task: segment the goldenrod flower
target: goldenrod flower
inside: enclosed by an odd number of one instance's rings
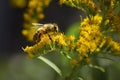
[[[32,47],[28,46],[30,47],[26,46],[25,50],[23,47],[24,52],[27,52],[28,53],[28,57],[31,58],[33,58],[35,56],[31,53],[34,53],[32,51]]]
[[[69,42],[70,41],[74,41],[75,40],[75,36],[71,35],[71,36],[67,38]]]
[[[116,52],[120,52],[120,43],[115,41],[113,41],[111,37],[107,37],[107,41],[109,42],[107,42],[112,51]]]
[[[88,17],[84,19],[84,20],[81,24],[81,26],[92,25],[100,25],[100,24],[102,20],[102,16],[98,14],[94,15],[96,16],[91,16],[90,19]]]
[[[30,21],[31,20],[31,16],[27,13],[24,13],[23,16],[25,21]]]
[[[89,58],[88,56],[85,60],[87,64],[89,64],[91,60],[90,56]]]
[[[74,59],[72,59],[71,62],[72,65],[77,65],[78,61]]]
[[[34,56],[32,57],[35,57],[41,54],[41,55],[44,54],[44,48],[46,44],[49,48],[48,44],[49,45],[51,42],[51,41],[48,35],[46,34],[45,34],[40,37],[42,37],[40,42],[32,46],[28,46],[24,49],[23,49],[27,54],[28,52],[28,57],[30,53],[31,54]]]
[[[45,17],[44,14],[43,15],[42,13],[38,15],[39,20],[40,19],[43,19]]]
[[[27,0],[11,0],[11,5],[14,7],[21,8],[25,8],[26,4],[27,4]]]
[[[114,26],[113,25],[114,29],[114,30],[120,32],[120,24],[119,26],[120,22],[120,13],[116,14],[113,14],[113,21],[112,19]]]
[[[36,0],[31,0],[30,2],[29,0],[28,7],[30,8],[34,8],[38,5],[35,5],[39,2]]]
[[[81,46],[77,46],[77,50],[79,53],[80,54],[83,56],[84,56],[88,57],[88,53],[87,55],[88,51],[88,48],[84,45],[79,45]]]
[[[39,42],[32,46],[28,46],[24,49],[23,50],[28,53],[30,53],[27,55],[32,54],[35,56],[38,55],[42,55],[46,53],[48,52],[46,51],[54,50],[58,48],[58,49],[62,47],[67,46],[66,40],[66,36],[64,34],[57,32],[49,32],[51,33],[43,34],[41,35],[40,40]]]
[[[59,46],[66,46],[67,45],[65,41],[66,38],[64,34],[61,33],[57,33],[57,35],[53,35],[55,34],[51,35],[51,38],[53,42],[57,42]]]
[[[97,14],[96,16],[91,17],[91,19],[88,18],[88,17],[84,19],[80,26],[81,26],[80,29],[80,35],[78,41],[76,43],[76,49],[80,55],[87,57],[89,57],[87,56],[91,53],[95,53],[94,52],[98,51],[98,47],[99,49],[102,48],[102,46],[106,43],[104,42],[101,43],[101,41],[104,41],[104,37],[103,36],[99,25],[101,24],[102,17],[101,16]]]
[[[99,48],[102,48],[106,42],[106,38],[103,38],[99,46]]]
[[[67,1],[68,0],[59,0],[60,5],[61,5]]]
[[[95,5],[93,1],[91,0],[88,2],[88,6],[91,8],[95,8]]]
[[[27,40],[32,41],[33,41],[33,36],[36,30],[37,29],[31,29],[27,30],[29,29],[24,29],[23,31],[22,29],[22,34],[27,37]]]
[[[81,62],[83,59],[84,58],[80,55],[79,55],[77,60],[79,61],[77,62]]]

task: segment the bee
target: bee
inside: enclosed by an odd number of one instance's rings
[[[46,34],[47,34],[50,32],[58,32],[58,25],[54,23],[53,24],[51,23],[46,24],[32,23],[33,26],[37,26],[38,28],[35,33],[33,37],[33,42],[34,40],[37,44],[41,39],[41,35]],[[49,37],[50,39],[50,36],[48,34]]]

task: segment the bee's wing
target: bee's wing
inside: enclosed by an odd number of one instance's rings
[[[38,27],[42,27],[43,25],[44,24],[36,23],[32,23],[32,25]]]

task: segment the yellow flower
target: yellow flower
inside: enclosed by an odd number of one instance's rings
[[[37,7],[36,10],[38,13],[42,12],[43,11],[42,7]]]
[[[44,54],[44,49],[43,49],[45,46],[50,44],[51,42],[51,41],[48,35],[46,34],[45,34],[40,37],[42,37],[40,41],[41,42],[39,42],[32,46],[26,46],[26,48],[24,50],[23,48],[24,52],[28,53],[28,56],[32,54],[35,58],[36,56],[39,54],[37,53],[42,54],[40,55]],[[43,52],[41,53],[38,52]]]
[[[94,41],[92,43],[92,41],[88,44],[90,44],[90,48],[89,46],[90,52],[94,52],[97,48],[98,43],[97,45]]]
[[[31,19],[30,15],[28,13],[24,13],[24,15],[23,16],[25,21],[30,21]]]
[[[95,8],[94,2],[92,0],[88,2],[88,6],[91,8]]]
[[[44,5],[47,6],[49,5],[50,1],[51,0],[44,0]]]
[[[78,60],[72,59],[71,62],[72,65],[77,65],[78,62],[76,61]]]
[[[111,37],[107,37],[108,44],[112,51],[119,52],[120,52],[120,43],[118,42],[113,41]]]
[[[27,52],[28,53],[28,57],[31,58],[35,57],[34,56],[32,53],[32,47],[30,47],[26,46],[25,50],[23,47],[24,52]]]
[[[67,1],[68,0],[59,0],[59,4],[61,5]]]
[[[31,0],[30,2],[29,0],[28,7],[30,8],[34,8],[38,5],[35,5],[38,3],[37,0]]]
[[[78,62],[80,62],[84,59],[83,58],[80,54],[78,57]]]
[[[70,35],[72,36],[68,37],[69,42],[70,41],[74,41],[75,40],[75,36]]]
[[[87,57],[85,60],[87,64],[89,64],[91,60],[91,58]]]
[[[111,8],[114,8],[115,2],[117,0],[110,0],[110,4]]]
[[[40,36],[42,37],[39,39],[41,39],[39,43],[37,43],[41,45],[40,46],[43,46],[43,44],[50,44],[51,42],[51,40],[48,34],[44,34]],[[42,42],[42,45],[41,44]]]
[[[120,24],[119,26],[120,22],[120,13],[116,14],[114,14],[113,20],[114,28],[115,26],[115,31],[116,31],[120,32]]]
[[[102,48],[105,43],[106,43],[106,39],[104,38],[101,42],[99,46],[99,48]]]
[[[34,45],[32,46],[28,46],[24,49],[23,50],[28,53],[28,56],[32,54],[33,55],[36,57],[37,56],[41,55],[46,54],[47,51],[54,50],[55,48],[58,49],[56,48],[61,48],[63,46],[67,46],[66,39],[65,35],[61,33],[57,32],[50,32],[46,34],[42,34],[40,38],[40,41]]]
[[[58,43],[58,45],[62,46],[66,46],[67,45],[65,41],[66,38],[64,34],[60,33],[55,34],[57,35],[51,35],[51,38],[53,41]]]
[[[85,6],[88,7],[92,9],[96,8],[95,7],[95,2],[94,4],[93,0],[59,0],[59,4],[61,4],[59,5],[66,4],[72,7],[73,7],[84,10],[85,9],[81,7]]]
[[[77,50],[79,53],[80,54],[83,56],[87,56],[86,57],[88,56],[87,51],[88,53],[88,48],[84,45],[80,45],[77,49]]]
[[[29,29],[24,29],[23,31],[22,29],[22,34],[27,37],[27,38],[29,41],[33,41],[33,36],[36,30],[37,29],[33,29],[27,30]]]
[[[98,14],[94,16],[91,16],[90,20],[88,17],[84,19],[84,20],[81,24],[81,26],[92,25],[100,25],[100,24],[102,20],[102,16],[101,16]]]
[[[91,53],[95,53],[93,52],[98,51],[99,48],[99,51],[101,47],[102,49],[102,46],[106,43],[104,42],[100,42],[104,40],[102,39],[104,39],[101,31],[99,26],[101,22],[102,18],[100,15],[96,15],[96,16],[91,17],[91,19],[87,18],[84,19],[80,26],[80,35],[78,41],[76,43],[76,49],[80,55],[81,53],[82,56],[89,57],[87,56]]]
[[[44,14],[43,15],[42,13],[38,15],[39,20],[40,19],[43,19],[45,17]]]
[[[107,25],[110,21],[108,19],[105,21],[105,25]]]
[[[27,4],[27,0],[11,0],[11,5],[14,7],[21,8],[25,8],[26,4]]]

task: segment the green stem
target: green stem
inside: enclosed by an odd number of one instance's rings
[[[76,72],[77,68],[77,65],[75,65],[72,69],[72,70],[69,76],[68,77],[67,76],[65,80],[73,80],[73,77]]]

